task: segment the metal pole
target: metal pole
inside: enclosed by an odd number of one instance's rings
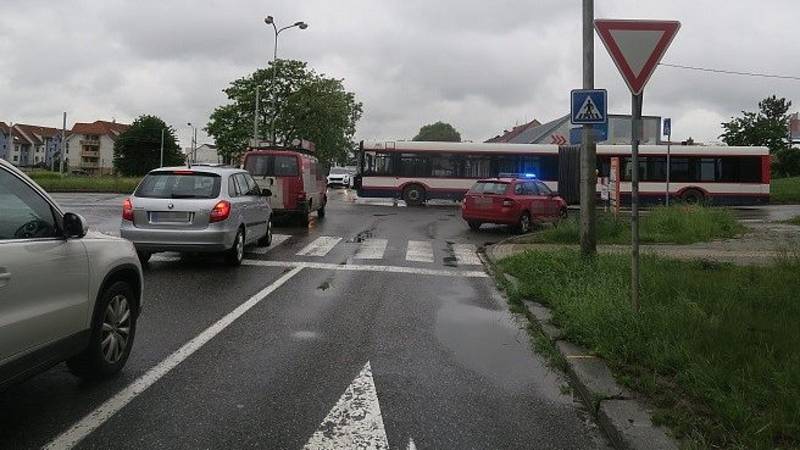
[[[63,111],[62,133],[60,145],[59,168],[59,173],[63,175],[64,167],[63,169],[64,163],[64,156],[66,144],[66,127],[67,113]]]
[[[631,232],[632,236],[631,257],[631,298],[633,309],[638,312],[640,308],[639,293],[640,295],[640,282],[639,228],[639,144],[642,134],[642,124],[641,122],[643,93],[632,96],[632,128],[631,151],[632,159],[631,194]]]
[[[270,144],[274,147],[276,139],[276,133],[274,125],[274,122],[277,115],[277,96],[274,91],[275,87],[275,82],[278,64],[277,63],[277,59],[278,39],[280,31],[278,30],[276,25],[273,22],[273,27],[275,32],[274,45],[274,50],[272,64],[273,62],[272,75],[270,85],[270,89],[272,97],[272,113],[270,121],[271,140]]]
[[[193,127],[192,151],[193,153],[193,162],[197,164],[196,150],[197,152],[197,127]]]
[[[667,134],[668,138],[667,150],[666,163],[666,206],[669,206],[670,200],[670,178],[671,164],[670,160],[671,154],[671,122],[670,124],[670,129]]]
[[[595,226],[596,220],[595,201],[597,180],[596,175],[596,148],[594,140],[592,125],[582,125],[581,171],[580,210],[581,236],[580,235],[581,251],[584,256],[591,256],[596,254],[596,233]],[[594,89],[594,27],[593,0],[583,0],[583,89]]]
[[[160,157],[160,164],[159,168],[164,166],[164,146],[165,130],[166,129],[162,128],[161,132],[161,136]]]
[[[256,85],[256,93],[255,104],[254,117],[253,140],[253,144],[256,145],[258,138],[258,126],[260,95],[260,91]]]

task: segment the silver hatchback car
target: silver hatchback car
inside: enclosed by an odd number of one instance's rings
[[[121,228],[121,236],[133,242],[142,263],[146,263],[153,253],[166,251],[183,252],[213,252],[224,253],[228,264],[237,265],[242,263],[245,245],[255,243],[260,246],[270,246],[272,238],[271,209],[267,198],[271,196],[270,190],[260,188],[246,170],[224,167],[195,166],[163,168],[151,171],[141,182],[132,196],[124,201]]]

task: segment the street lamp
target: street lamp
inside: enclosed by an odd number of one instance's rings
[[[277,59],[278,42],[278,38],[281,32],[295,27],[301,30],[304,30],[308,28],[308,24],[302,21],[298,21],[291,25],[280,28],[277,25],[273,16],[266,16],[264,20],[265,24],[272,26],[274,31],[273,69],[270,86],[273,96],[273,113],[270,122],[270,126],[272,133],[272,145],[275,145],[276,135],[274,127],[274,121],[277,114],[277,97],[274,92],[277,67],[276,63]],[[254,129],[254,140],[257,139],[257,131]],[[257,116],[258,102],[256,102],[256,118]]]
[[[191,127],[193,130],[193,135],[191,141],[191,159],[193,163],[196,163],[196,153],[197,131],[197,127],[193,126],[191,122],[187,122],[187,126]]]

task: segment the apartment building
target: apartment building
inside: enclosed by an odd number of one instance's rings
[[[114,144],[118,136],[129,128],[129,125],[105,121],[96,121],[92,123],[75,123],[66,141],[66,163],[70,171],[83,171],[93,175],[108,175],[113,173]]]
[[[9,126],[4,122],[0,121],[0,159],[9,160],[9,155],[11,143],[11,131]]]

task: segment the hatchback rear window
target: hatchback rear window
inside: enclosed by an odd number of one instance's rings
[[[245,165],[245,169],[252,175],[256,177],[262,177],[269,176],[273,177],[294,176],[298,176],[298,162],[297,157],[293,156],[261,155],[251,155],[246,157]]]
[[[500,182],[478,182],[471,188],[470,192],[474,193],[495,194],[503,194],[507,191],[508,183]]]
[[[186,171],[188,172],[156,172],[147,175],[137,189],[134,195],[138,197],[159,198],[200,198],[205,199],[219,197],[221,178],[218,174]]]

